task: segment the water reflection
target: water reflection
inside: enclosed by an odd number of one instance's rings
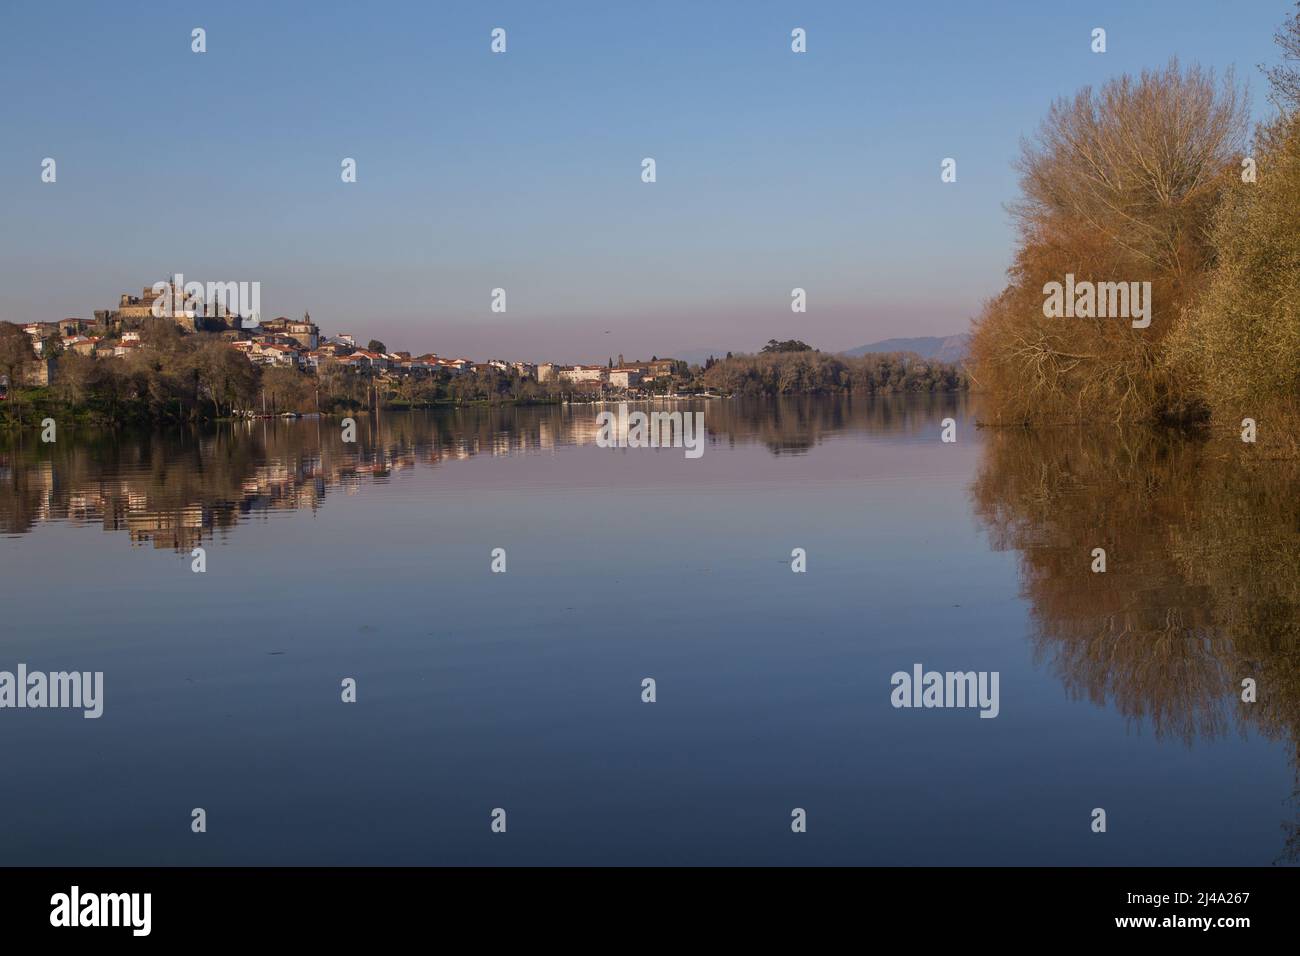
[[[594,452],[599,407],[467,409],[357,417],[357,443],[344,443],[337,419],[243,422],[206,431],[116,435],[63,429],[53,446],[27,436],[0,436],[0,524],[14,659],[75,652],[74,663],[131,675],[114,745],[128,752],[142,740],[169,757],[144,796],[151,816],[193,781],[172,771],[219,715],[241,714],[205,753],[226,770],[246,763],[244,749],[223,749],[284,703],[277,746],[298,755],[304,742],[358,733],[348,759],[371,753],[371,727],[318,712],[330,733],[296,724],[298,708],[343,665],[370,664],[404,715],[392,728],[450,727],[479,713],[476,735],[438,737],[399,732],[349,799],[384,801],[415,765],[434,769],[411,793],[447,787],[443,766],[458,766],[456,801],[472,803],[516,771],[508,758],[558,742],[553,810],[568,813],[572,779],[594,780],[641,730],[621,704],[592,703],[590,674],[639,673],[646,660],[699,682],[698,707],[657,726],[662,753],[693,751],[697,764],[666,779],[676,800],[695,800],[712,767],[728,766],[727,800],[746,801],[777,773],[818,784],[828,804],[858,807],[868,791],[875,808],[904,822],[883,852],[880,833],[837,840],[825,860],[908,859],[899,847],[937,835],[925,858],[948,863],[958,825],[946,800],[951,769],[970,757],[1010,758],[1029,770],[971,777],[969,795],[1026,828],[1008,851],[999,825],[985,830],[987,860],[1079,860],[1069,824],[1080,778],[1029,807],[1020,800],[1035,774],[1088,774],[1058,735],[1098,732],[1090,759],[1136,794],[1130,809],[1193,826],[1206,805],[1251,821],[1241,846],[1185,849],[1178,834],[1150,838],[1165,859],[1212,851],[1229,860],[1300,859],[1300,839],[1290,822],[1279,844],[1272,826],[1287,771],[1275,748],[1241,743],[1244,734],[1284,743],[1296,768],[1300,723],[1300,463],[1239,464],[1186,437],[1129,430],[975,431],[964,396],[702,403],[710,453],[697,463],[677,453]],[[911,659],[972,661],[993,653],[1016,659],[1018,698],[990,728],[872,719],[871,681]],[[181,563],[165,588],[149,575],[174,561],[148,554],[109,568],[125,540],[179,552],[227,533],[243,549],[202,584]],[[495,544],[500,527],[535,565],[563,552],[542,574],[512,576],[509,600],[466,553]],[[77,722],[33,724],[10,740],[36,765],[63,747],[101,748],[99,739],[75,737]],[[1183,759],[1140,765],[1106,709],[1168,742],[1154,747]],[[618,641],[607,640],[608,621],[624,621],[627,581],[676,598],[620,625]],[[794,533],[816,553],[817,570],[786,592],[763,569],[785,575]],[[944,563],[966,574],[958,586],[989,601],[958,612],[934,586]],[[67,803],[50,809],[21,858],[36,860],[74,812]],[[24,596],[99,579],[128,596],[116,614],[101,614],[102,591],[76,586],[39,605]],[[355,615],[313,598],[322,582],[343,581],[366,608]],[[770,708],[757,686],[786,701],[777,736],[751,738],[755,716]],[[1181,745],[1223,738],[1242,779]],[[288,806],[318,799],[297,773],[268,782]],[[74,532],[24,536],[46,522],[114,531],[78,549]],[[106,783],[134,807],[143,798],[131,763]],[[1017,553],[1023,606],[1012,600],[1017,577],[970,526],[968,507],[996,550]],[[898,755],[920,755],[902,766],[897,789],[876,787],[870,776]],[[322,521],[238,528],[250,518],[320,512]],[[0,806],[25,814],[42,805],[32,782]],[[375,859],[405,859],[406,832],[393,828]],[[175,734],[154,733],[154,700],[171,700]],[[958,419],[958,445],[938,444],[941,418]],[[359,553],[348,545],[377,529],[384,547]],[[264,811],[234,789],[226,796],[256,820]],[[654,814],[659,790],[650,804],[619,804],[618,813]],[[1258,702],[1241,703],[1241,680],[1258,681]],[[254,839],[226,861],[262,859]],[[1107,550],[1106,573],[1089,570],[1096,547]],[[384,607],[383,630],[370,628],[370,603]],[[1182,806],[1180,785],[1196,787],[1196,808]],[[294,664],[263,681],[263,661]],[[1022,633],[1035,651],[1037,667],[1024,664]],[[326,768],[333,757],[319,752],[303,766]],[[1093,707],[1061,707],[1063,691]],[[699,744],[702,725],[715,728],[712,745]],[[496,694],[507,679],[515,709]],[[309,858],[315,835],[294,846]],[[545,682],[567,674],[564,694]],[[193,862],[188,844],[171,858]]]
[[[43,444],[29,434],[0,437],[0,533],[20,536],[41,522],[58,521],[127,533],[132,542],[186,552],[219,529],[231,528],[243,517],[263,512],[320,508],[329,492],[354,492],[362,481],[382,480],[405,470],[480,456],[509,456],[596,443],[598,405],[452,409],[356,417],[356,442],[344,443],[339,419],[265,420],[227,424],[208,430],[117,434],[64,428],[57,443]],[[777,402],[657,402],[653,407],[686,411],[704,409],[709,444],[761,444],[776,454],[803,454],[836,432],[859,431],[893,439],[915,434],[942,414],[963,414],[965,397],[924,395],[865,401],[808,397]]]
[[[1074,696],[1115,708],[1134,722],[1148,723],[1157,735],[1191,741],[1250,731],[1288,742],[1295,768],[1300,762],[1300,463],[1245,464],[1227,459],[1209,446],[1176,435],[1127,430],[1022,432],[999,430],[986,434],[983,460],[971,492],[975,510],[989,530],[995,550],[1018,550],[1023,591],[1031,606],[1035,654]],[[1284,860],[1300,859],[1300,836],[1289,823]],[[1258,702],[1241,702],[1243,679],[1257,681]],[[1093,548],[1106,549],[1106,573],[1091,571]]]
[[[897,440],[933,441],[938,437],[938,422],[947,415],[963,421],[969,419],[969,396],[963,394],[928,394],[861,399],[809,396],[779,400],[735,400],[711,404],[706,421],[712,439],[732,444],[761,443],[776,455],[806,453],[838,432],[863,432],[872,436]]]

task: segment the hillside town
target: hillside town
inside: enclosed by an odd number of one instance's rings
[[[610,391],[625,395],[665,391],[675,374],[687,375],[686,363],[656,356],[647,361],[610,360],[606,365],[579,365],[497,359],[477,363],[467,358],[387,349],[374,340],[363,343],[347,331],[325,336],[306,311],[301,319],[241,317],[218,304],[207,313],[171,304],[186,302],[185,290],[172,283],[169,288],[145,287],[138,296],[123,292],[115,308],[94,311],[94,319],[75,318],[27,323],[20,328],[30,338],[31,354],[14,376],[23,386],[53,385],[58,377],[58,357],[68,353],[96,359],[127,359],[146,346],[151,322],[167,319],[180,335],[213,335],[254,366],[291,369],[314,375],[325,370],[351,370],[381,385],[406,378],[502,374],[519,379],[562,386],[566,393],[599,395]],[[0,387],[7,385],[5,374],[0,370]]]
[[[394,349],[344,330],[326,336],[306,311],[301,318],[260,318],[257,283],[209,283],[206,306],[198,286],[175,277],[134,294],[123,293],[114,307],[93,312],[93,317],[17,324],[0,320],[0,426],[27,426],[49,417],[111,427],[127,423],[192,422],[273,415],[342,414],[377,408],[410,409],[448,405],[580,403],[686,397],[925,393],[965,390],[970,384],[963,367],[905,351],[852,355],[823,352],[798,339],[772,340],[753,354],[727,354],[696,366],[670,356],[631,360],[611,355],[605,364],[562,364],[548,360],[492,358],[487,361]],[[212,287],[252,285],[252,308],[243,288],[224,299],[211,293]],[[237,298],[238,308],[226,309],[228,298]]]

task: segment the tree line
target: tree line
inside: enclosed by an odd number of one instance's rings
[[[140,345],[121,357],[105,360],[60,349],[56,340],[46,341],[47,357],[55,360],[54,380],[48,388],[11,387],[9,400],[0,405],[0,421],[31,423],[50,413],[101,423],[216,420],[246,413],[341,413],[377,407],[400,408],[476,404],[536,404],[594,397],[590,391],[556,377],[544,383],[511,370],[483,369],[459,376],[443,370],[387,378],[327,360],[313,374],[293,367],[255,365],[216,333],[183,333],[167,319],[147,319],[141,327]],[[822,353],[797,340],[772,341],[758,354],[712,359],[702,368],[675,363],[673,375],[641,383],[640,389],[651,393],[714,391],[743,396],[846,393],[949,392],[967,387],[966,375],[958,366],[923,360],[909,353],[873,354],[856,358]],[[16,325],[0,322],[0,372],[19,383],[35,356],[29,336]]]
[[[851,393],[864,395],[909,392],[944,392],[964,389],[968,383],[966,372],[957,365],[926,360],[910,353],[874,353],[856,357],[823,353],[794,340],[787,343],[772,342],[759,355],[729,355],[721,360],[711,361],[698,377],[698,384],[712,391],[750,397],[801,394]]]

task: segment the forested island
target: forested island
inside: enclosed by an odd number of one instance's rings
[[[969,386],[969,379],[961,364],[926,360],[910,353],[876,353],[853,357],[821,352],[798,340],[782,342],[771,340],[755,355],[731,355],[706,362],[695,378],[705,389],[729,395],[762,396],[847,393],[864,395],[909,392],[946,392],[964,390]]]

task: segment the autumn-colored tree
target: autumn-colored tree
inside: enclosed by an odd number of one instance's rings
[[[1054,103],[1035,138],[1022,144],[1020,164],[1022,199],[1010,207],[1020,235],[1008,287],[986,305],[972,332],[972,379],[989,395],[987,418],[1002,423],[1099,419],[1134,420],[1186,412],[1193,402],[1166,362],[1165,343],[1204,282],[1214,252],[1209,236],[1216,206],[1235,175],[1246,125],[1246,105],[1230,74],[1220,83],[1212,72],[1171,62],[1164,69],[1121,77]],[[1150,326],[1136,329],[1124,318],[1068,318],[1044,316],[1045,284],[1064,281],[1068,273],[1078,282],[1151,282]]]
[[[1203,392],[1217,424],[1235,431],[1244,417],[1283,423],[1279,415],[1294,418],[1300,395],[1300,111],[1297,70],[1280,67],[1270,72],[1274,101],[1284,107],[1279,117],[1259,130],[1251,158],[1255,175],[1243,174],[1228,191],[1217,217],[1211,241],[1216,263],[1204,295],[1175,338],[1171,355],[1174,366]],[[1264,443],[1278,449],[1281,439],[1288,453],[1300,452],[1293,427],[1264,428]],[[1278,38],[1292,61],[1300,60],[1300,16],[1299,12]]]

